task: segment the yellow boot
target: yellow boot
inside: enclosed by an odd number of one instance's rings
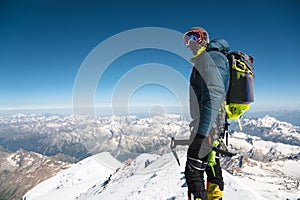
[[[208,183],[207,193],[208,195],[208,200],[218,200],[222,198],[223,196],[223,191],[221,191],[218,185],[214,183]]]

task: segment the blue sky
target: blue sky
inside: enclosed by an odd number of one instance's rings
[[[183,32],[195,25],[206,27],[212,38],[224,38],[231,44],[231,50],[241,50],[255,56],[255,102],[252,107],[257,110],[280,109],[300,109],[300,81],[298,77],[300,73],[299,63],[300,25],[300,4],[299,0],[274,1],[236,1],[177,1],[172,0],[162,1],[155,0],[143,1],[81,1],[25,1],[3,0],[0,3],[0,65],[1,69],[0,78],[0,109],[4,110],[11,109],[35,108],[71,107],[74,83],[79,69],[86,56],[101,42],[114,35],[130,29],[144,27],[161,27]],[[108,105],[115,85],[124,74],[136,66],[148,63],[159,63],[170,66],[179,72],[188,80],[191,69],[189,63],[168,52],[152,49],[143,49],[122,56],[111,64],[105,75],[100,81],[95,97],[96,105]],[[153,104],[174,105],[176,98],[169,89],[153,84],[149,84],[137,90],[129,101],[134,105]]]

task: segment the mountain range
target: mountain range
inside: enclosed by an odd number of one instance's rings
[[[173,135],[179,135],[188,136],[189,132],[188,122],[184,117],[177,115],[156,116],[152,118],[138,118],[133,116],[121,117],[114,116],[108,117],[100,117],[92,118],[85,116],[55,115],[29,114],[18,114],[8,117],[0,117],[0,143],[4,148],[13,152],[20,148],[39,153],[44,155],[51,156],[61,153],[80,160],[98,152],[108,151],[114,156],[123,161],[129,158],[133,158],[142,153],[148,152],[161,153],[165,152],[169,150],[168,146],[170,139]]]
[[[46,156],[54,156],[59,154],[70,168],[79,165],[82,159],[92,159],[91,155],[96,155],[100,152],[108,152],[123,165],[117,173],[114,169],[107,174],[100,174],[98,179],[75,196],[84,200],[83,194],[93,199],[91,192],[97,191],[104,194],[103,187],[99,187],[105,182],[105,188],[110,187],[112,183],[117,184],[115,178],[127,173],[134,174],[136,169],[133,165],[138,162],[138,168],[145,168],[150,164],[147,170],[156,165],[166,165],[159,161],[155,164],[155,160],[164,159],[166,154],[171,167],[182,172],[183,168],[178,168],[171,160],[169,145],[171,137],[189,138],[189,119],[179,115],[160,115],[149,118],[140,118],[133,116],[121,116],[99,117],[92,118],[85,116],[57,115],[46,114],[19,114],[11,116],[0,117],[0,144],[7,150],[14,152],[21,148],[25,151],[37,152]],[[286,122],[281,121],[269,116],[258,118],[246,118],[241,120],[242,132],[233,121],[230,126],[229,143],[229,149],[239,154],[232,158],[222,158],[222,167],[229,172],[228,177],[232,174],[255,191],[254,193],[268,199],[281,199],[289,196],[300,197],[299,192],[300,174],[299,170],[300,146],[300,131],[299,127]],[[175,191],[186,191],[178,186],[177,178],[183,174],[173,177],[169,174],[169,179],[175,183],[176,187]],[[164,196],[163,199],[180,199],[183,193],[178,192],[172,195]],[[144,155],[151,157],[141,162],[137,161]],[[123,177],[125,184],[130,177],[128,174]],[[186,147],[179,148],[179,152],[186,152]],[[181,163],[184,163],[184,153],[181,153]],[[93,168],[94,164],[89,166],[97,173],[97,167]],[[83,171],[87,169],[78,167],[78,171]],[[161,187],[161,179],[156,186]],[[48,191],[47,183],[43,190]],[[67,170],[58,170],[60,174]],[[75,185],[81,181],[72,181]],[[128,195],[122,199],[131,199]],[[69,164],[76,161],[80,161],[76,164]],[[137,192],[133,188],[130,193]],[[158,168],[156,175],[161,173]],[[163,172],[161,176],[168,176]],[[84,182],[84,178],[78,178]],[[181,180],[180,185],[185,183]],[[229,187],[229,191],[234,189]],[[97,199],[106,199],[101,197]]]

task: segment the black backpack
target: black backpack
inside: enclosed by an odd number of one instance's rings
[[[228,59],[230,67],[230,86],[227,95],[226,107],[226,111],[228,119],[232,120],[240,118],[244,113],[246,111],[250,108],[250,103],[254,102],[254,69],[253,65],[254,59],[253,57],[244,53],[240,51],[233,51],[226,55]]]

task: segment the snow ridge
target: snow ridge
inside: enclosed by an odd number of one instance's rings
[[[30,200],[51,200],[55,199],[60,200],[69,200],[74,199],[82,193],[86,192],[90,188],[100,181],[103,182],[112,174],[118,169],[124,165],[118,161],[114,158],[107,152],[103,152],[87,158],[81,161],[67,169],[62,171],[55,176],[41,183],[32,189],[24,195],[23,199]]]

